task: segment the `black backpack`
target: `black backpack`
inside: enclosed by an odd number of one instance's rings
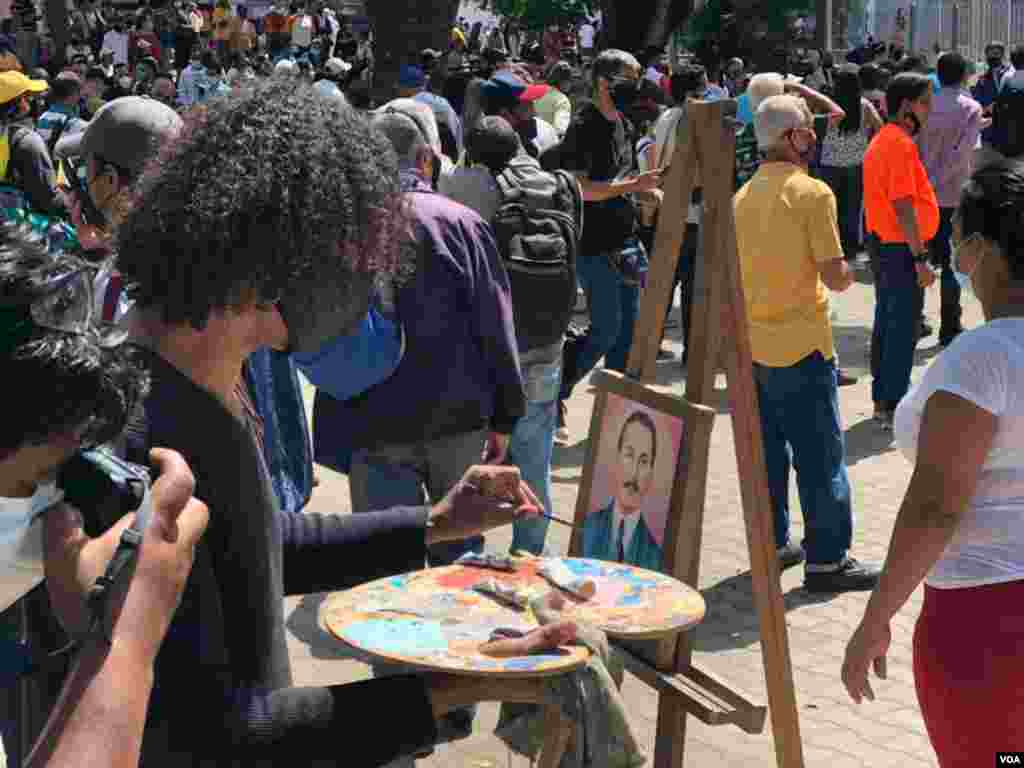
[[[577,294],[576,266],[582,227],[583,203],[578,181],[565,171],[554,171],[555,191],[549,195],[521,187],[507,170],[495,177],[502,197],[492,223],[498,248],[509,278],[519,353],[553,344],[563,338],[572,316]]]

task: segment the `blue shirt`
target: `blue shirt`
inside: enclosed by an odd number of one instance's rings
[[[745,92],[737,98],[737,120],[744,125],[752,124],[754,116],[750,106],[749,94]]]

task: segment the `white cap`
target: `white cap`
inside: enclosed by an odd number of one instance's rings
[[[297,70],[297,65],[292,59],[283,59],[278,61],[274,68],[276,73],[295,73]]]
[[[783,94],[785,90],[785,81],[781,73],[758,73],[751,78],[747,90],[751,110],[755,113],[762,102],[768,98]]]
[[[341,75],[346,74],[352,69],[352,65],[342,59],[333,56],[326,61],[324,68],[327,72],[333,75]]]

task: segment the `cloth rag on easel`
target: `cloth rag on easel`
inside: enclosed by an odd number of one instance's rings
[[[550,678],[545,685],[545,703],[559,705],[564,716],[574,723],[574,733],[558,768],[637,768],[647,762],[647,757],[630,725],[619,689],[622,679],[622,665],[612,656],[606,634],[590,625],[577,624],[577,643],[588,648],[592,655],[586,665],[571,673]],[[540,706],[503,704],[495,734],[512,750],[531,759],[537,756],[544,739],[544,719]],[[530,602],[533,613],[542,625],[557,622],[564,617],[546,606],[543,595]]]

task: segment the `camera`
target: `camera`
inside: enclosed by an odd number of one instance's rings
[[[98,523],[105,528],[124,515],[141,510],[151,481],[149,469],[126,461],[116,456],[109,447],[101,446],[79,453],[63,465],[58,474],[57,485],[64,493],[65,501],[81,511],[88,522]],[[136,526],[141,531],[145,526],[145,521],[137,521]]]

